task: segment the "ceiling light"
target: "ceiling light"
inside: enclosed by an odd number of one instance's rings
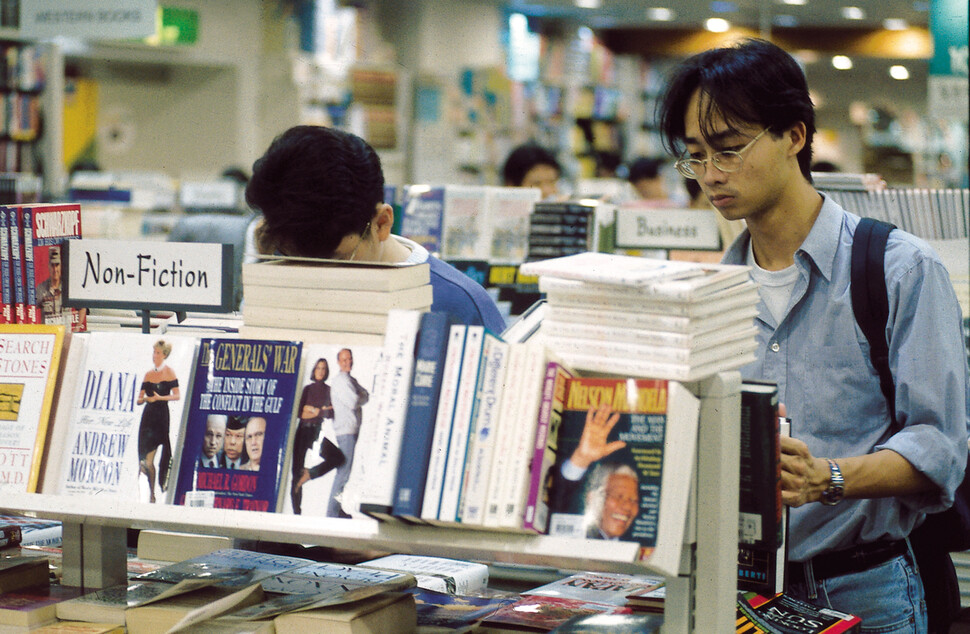
[[[861,8],[853,6],[846,6],[841,9],[841,14],[844,19],[851,20],[861,20],[865,18],[865,12]]]
[[[706,20],[705,25],[706,30],[717,33],[722,33],[728,31],[730,27],[730,23],[728,21],[721,18],[710,18]]]
[[[672,9],[662,7],[647,8],[646,14],[648,19],[654,21],[672,21],[676,15]]]
[[[910,75],[908,70],[905,66],[901,65],[894,65],[889,68],[889,73],[892,78],[898,80],[905,80],[909,79]]]
[[[883,21],[883,28],[887,30],[892,30],[896,31],[908,29],[909,25],[906,20],[897,18],[890,18]]]
[[[843,55],[837,55],[832,58],[832,65],[835,69],[842,70],[850,70],[853,66],[852,60],[848,57]]]
[[[574,0],[575,5],[580,8],[595,9],[600,8],[601,4],[601,0]]]
[[[779,3],[787,5],[802,6],[807,4],[807,0],[779,0]]]

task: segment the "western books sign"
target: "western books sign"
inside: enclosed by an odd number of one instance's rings
[[[160,242],[135,242],[91,239],[65,242],[65,305],[81,307],[100,307],[182,311],[229,312],[231,307],[234,272],[232,246],[227,244]]]

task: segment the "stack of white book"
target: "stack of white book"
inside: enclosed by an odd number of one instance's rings
[[[242,276],[243,288],[242,316],[244,325],[239,331],[246,336],[278,337],[282,330],[301,333],[301,340],[314,340],[312,333],[338,334],[343,342],[351,334],[370,336],[379,344],[386,330],[388,312],[393,309],[429,310],[432,303],[429,264],[385,264],[287,258],[243,264]]]
[[[750,279],[747,266],[670,261],[601,253],[584,253],[575,255],[523,264],[522,273],[539,276],[539,289],[546,294],[548,309],[539,331],[542,343],[567,365],[579,371],[692,381],[726,370],[740,367],[753,361],[756,343],[753,317],[757,314],[758,288]]]

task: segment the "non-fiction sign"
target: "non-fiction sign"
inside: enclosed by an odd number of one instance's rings
[[[227,312],[231,311],[234,270],[232,245],[222,244],[166,242],[137,242],[95,239],[66,241],[64,249],[65,304],[70,306],[213,312]]]

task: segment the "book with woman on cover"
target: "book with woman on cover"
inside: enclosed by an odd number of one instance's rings
[[[667,575],[676,575],[679,565],[697,437],[699,400],[677,382],[654,379],[573,377],[567,381],[555,464],[551,470],[549,535],[564,537],[635,541],[640,543],[639,559]]]
[[[282,340],[230,339],[206,339],[201,342],[183,434],[173,503],[182,505],[276,512],[280,505],[280,491],[284,476],[300,371],[302,343]]]
[[[0,492],[35,492],[37,487],[64,336],[64,326],[14,325],[1,324],[0,329]]]
[[[76,379],[75,399],[64,442],[59,477],[59,493],[63,495],[111,495],[120,500],[154,502],[165,499],[173,463],[173,449],[179,446],[179,434],[185,402],[185,393],[190,385],[197,346],[195,337],[131,333],[93,332],[88,335],[85,356]]]

